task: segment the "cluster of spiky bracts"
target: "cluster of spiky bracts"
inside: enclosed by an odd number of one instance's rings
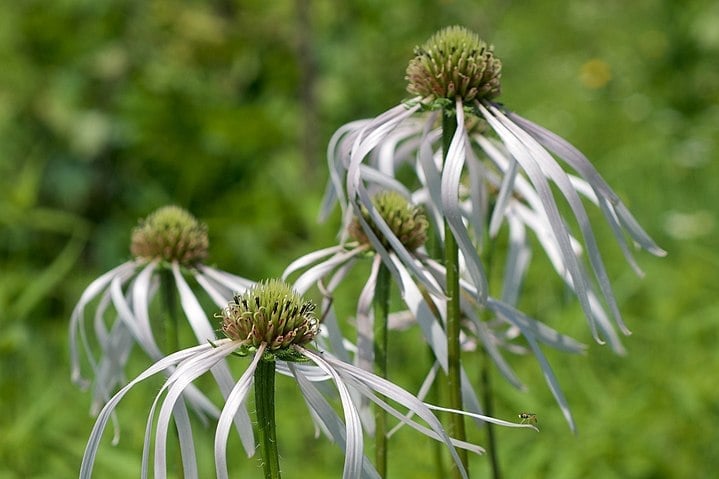
[[[229,338],[238,343],[241,350],[252,351],[264,343],[270,352],[288,349],[293,345],[303,345],[313,340],[319,330],[319,321],[314,312],[315,304],[305,300],[284,282],[277,280],[270,280],[261,283],[242,294],[236,294],[233,299],[222,312],[222,331]]]
[[[472,32],[464,28],[455,26],[444,29],[435,34],[422,46],[415,49],[415,57],[410,61],[406,73],[408,84],[407,90],[411,93],[422,97],[423,101],[431,102],[436,99],[445,99],[453,101],[459,96],[465,104],[474,100],[489,99],[497,97],[500,93],[501,61],[494,56],[493,47],[487,44]]]
[[[426,241],[427,237],[428,221],[421,208],[412,204],[398,192],[386,191],[373,196],[373,204],[377,211],[387,224],[394,234],[408,251],[413,251],[422,246]],[[356,218],[349,226],[349,234],[361,243],[369,243],[368,236]],[[389,243],[365,210],[363,214],[364,219],[368,222],[372,230],[386,249],[390,249]]]
[[[202,261],[207,257],[209,243],[206,225],[198,221],[195,217],[185,210],[176,206],[167,206],[157,210],[139,223],[132,233],[131,244],[131,252],[134,257],[150,261],[158,259],[170,262],[176,261],[183,265],[189,266]]]

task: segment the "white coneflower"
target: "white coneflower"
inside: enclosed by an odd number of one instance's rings
[[[327,353],[313,351],[309,345],[319,331],[319,321],[314,312],[314,304],[305,300],[287,284],[274,279],[257,284],[244,293],[238,295],[222,310],[222,329],[227,338],[180,351],[163,358],[126,385],[108,402],[99,415],[88,442],[83,459],[80,478],[90,478],[102,434],[111,415],[124,395],[139,382],[172,366],[176,366],[156,397],[149,415],[143,455],[143,478],[149,471],[151,460],[150,448],[154,437],[154,459],[151,464],[156,478],[166,478],[166,452],[169,423],[174,417],[179,435],[185,477],[198,477],[197,463],[192,445],[192,431],[186,415],[172,414],[179,404],[178,399],[194,380],[231,355],[251,356],[248,366],[228,396],[217,426],[215,438],[215,464],[217,478],[228,478],[226,458],[228,434],[234,417],[242,408],[254,381],[260,443],[266,477],[279,477],[279,461],[275,434],[273,377],[276,369],[295,378],[304,399],[322,430],[345,451],[343,478],[378,477],[376,472],[364,455],[363,434],[357,408],[350,396],[350,390],[368,398],[407,425],[447,445],[464,476],[455,448],[459,447],[478,453],[482,452],[481,447],[449,438],[432,411],[439,408],[426,404],[397,385],[337,359]],[[314,383],[332,380],[339,394],[344,414],[343,422]],[[380,397],[385,397],[421,418],[424,423],[419,424]],[[530,424],[514,423],[482,416],[483,420],[506,426],[536,428]],[[155,409],[160,406],[155,428]]]
[[[124,368],[134,344],[138,345],[153,362],[178,349],[175,338],[158,338],[157,330],[165,329],[165,336],[173,335],[177,325],[163,325],[150,318],[150,305],[159,291],[168,296],[165,307],[175,309],[175,296],[179,295],[182,312],[199,345],[216,339],[215,330],[205,314],[195,293],[184,277],[191,275],[217,306],[224,305],[235,291],[243,291],[254,283],[245,279],[203,264],[208,254],[208,242],[207,227],[184,209],[174,206],[166,206],[152,213],[133,230],[130,248],[133,258],[99,277],[87,287],[73,311],[70,324],[70,343],[73,381],[82,386],[93,385],[93,412],[97,412],[120,385],[126,383]],[[193,386],[187,390],[187,396],[194,408],[202,414],[216,415],[219,411]],[[228,367],[222,362],[212,370],[224,394],[228,393],[233,382]],[[89,339],[85,308],[99,297],[93,316],[92,329],[95,337]],[[252,439],[247,414],[238,418],[245,421],[243,442],[251,448]],[[81,373],[81,350],[83,349],[93,377],[87,379]],[[172,315],[173,311],[166,311],[165,315]]]
[[[323,209],[325,216],[336,198],[340,201],[347,225],[356,212],[371,205],[371,191],[378,186],[399,189],[394,173],[401,163],[411,163],[423,187],[424,203],[430,216],[437,225],[446,220],[457,242],[471,280],[482,303],[488,294],[484,269],[477,250],[487,230],[492,238],[506,222],[514,229],[526,227],[534,232],[563,280],[572,288],[588,320],[595,339],[600,342],[608,340],[617,350],[621,349],[604,308],[609,310],[620,330],[629,333],[622,321],[587,213],[583,199],[599,206],[628,262],[639,272],[626,241],[625,235],[652,254],[661,256],[666,253],[654,243],[584,155],[562,138],[508,110],[494,101],[500,92],[501,63],[494,55],[493,48],[462,27],[449,27],[437,33],[417,50],[407,69],[408,90],[414,97],[373,119],[352,122],[336,131],[328,149],[331,179]],[[571,209],[572,217],[565,216],[559,209],[551,186],[555,186]],[[443,129],[448,119],[457,126],[451,140],[443,145]],[[389,229],[382,228],[382,233],[394,245]],[[574,234],[567,222],[576,222],[578,229]],[[557,158],[576,173],[567,173]],[[396,253],[402,257],[406,252],[397,248]],[[464,174],[469,185],[461,181]],[[370,210],[375,221],[378,215]]]
[[[286,279],[300,272],[294,283],[294,288],[303,293],[316,284],[325,297],[322,308],[326,310],[324,325],[333,352],[347,362],[351,360],[345,340],[338,328],[332,306],[332,294],[361,259],[370,256],[372,264],[362,292],[358,296],[355,319],[357,336],[355,363],[367,371],[373,370],[373,302],[378,286],[378,277],[381,267],[387,266],[395,283],[404,292],[400,297],[409,314],[405,315],[418,324],[440,367],[446,372],[448,366],[445,328],[447,316],[447,298],[442,292],[446,284],[446,269],[442,264],[429,256],[424,245],[427,235],[428,222],[421,208],[414,205],[397,191],[381,191],[372,198],[372,207],[409,255],[401,259],[366,208],[362,207],[363,215],[354,217],[348,228],[348,238],[344,244],[309,253],[292,262],[282,275]],[[462,297],[460,307],[464,320],[467,345],[480,342],[503,376],[516,387],[523,388],[521,381],[501,353],[503,349],[512,352],[525,352],[524,348],[512,341],[519,334],[526,339],[539,363],[545,378],[570,426],[575,427],[568,405],[551,368],[539,345],[544,344],[561,351],[576,354],[584,351],[585,347],[575,340],[525,315],[513,307],[516,294],[514,285],[506,286],[502,300],[488,296],[483,306],[477,303],[477,289],[471,282],[462,280],[460,284]],[[480,408],[476,394],[466,374],[462,372],[462,394],[468,411],[479,412]],[[479,311],[484,308],[488,309],[496,320],[490,324],[481,320]],[[429,371],[428,381],[434,379],[434,371]],[[518,269],[524,261],[517,258]],[[365,414],[364,419],[371,421]]]

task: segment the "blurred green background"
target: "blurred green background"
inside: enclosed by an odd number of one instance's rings
[[[514,111],[557,132],[582,149],[669,255],[665,260],[638,254],[647,276],[641,281],[628,269],[604,225],[597,228],[621,308],[634,334],[624,339],[629,355],[620,358],[593,342],[576,303],[555,293],[562,288],[543,281],[527,284],[523,308],[591,345],[587,357],[569,357],[548,353],[577,419],[579,434],[570,434],[533,361],[521,357],[513,362],[530,389],[523,394],[496,380],[496,415],[509,419],[525,409],[538,413],[541,434],[499,430],[500,460],[508,478],[666,478],[711,477],[719,470],[719,254],[716,240],[719,166],[719,3],[712,1],[429,1],[312,1],[1,0],[0,5],[0,479],[75,477],[93,420],[88,414],[90,397],[70,384],[66,325],[73,305],[92,279],[128,258],[129,232],[140,217],[169,202],[184,206],[209,224],[212,263],[253,280],[276,275],[296,256],[332,243],[340,220],[318,225],[315,220],[327,175],[323,151],[333,131],[347,121],[376,115],[405,98],[404,70],[414,48],[440,27],[462,23],[493,44],[503,63],[503,102]],[[343,455],[324,439],[316,440],[296,387],[280,379],[280,445],[286,477],[339,477]],[[120,408],[124,434],[120,446],[101,449],[95,477],[137,477],[146,412],[158,384],[130,396]],[[391,477],[431,477],[431,446],[404,430],[392,444]],[[244,477],[261,477],[256,460],[243,459],[239,448],[232,468]],[[398,365],[415,364],[412,346],[401,344],[393,360]],[[487,458],[472,458],[473,477],[487,477]],[[211,452],[212,432],[205,430],[198,441]],[[211,455],[201,465],[212,472]],[[471,432],[483,444],[482,431]]]

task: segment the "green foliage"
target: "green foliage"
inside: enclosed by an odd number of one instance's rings
[[[71,309],[90,280],[129,257],[130,231],[139,219],[163,204],[180,204],[209,225],[210,261],[240,275],[258,279],[277,275],[290,260],[312,248],[332,244],[337,224],[316,225],[315,219],[326,177],[323,150],[332,132],[344,122],[379,113],[407,97],[403,76],[414,46],[443,25],[464,24],[492,43],[503,66],[502,97],[506,106],[570,139],[588,155],[670,256],[661,260],[639,255],[648,276],[641,282],[628,271],[615,248],[604,251],[624,318],[635,334],[624,341],[630,354],[622,359],[594,344],[585,359],[550,355],[579,424],[579,435],[570,435],[534,364],[514,360],[530,389],[523,394],[499,383],[496,415],[512,418],[525,409],[537,413],[541,433],[532,435],[499,430],[500,456],[507,477],[667,478],[707,477],[719,469],[719,457],[711,452],[719,440],[715,373],[718,369],[717,243],[719,86],[719,7],[713,2],[604,1],[531,3],[450,1],[274,2],[220,0],[209,2],[63,0],[0,2],[0,415],[0,478],[74,477],[93,421],[86,412],[91,398],[69,384],[66,328]],[[310,420],[281,412],[283,398],[296,393],[280,380],[278,424],[286,477],[335,477],[342,460],[340,451],[314,439]],[[97,477],[136,477],[145,415],[130,416],[133,403],[142,411],[151,402],[135,393],[124,408],[122,445],[102,450]],[[525,303],[545,321],[590,342],[575,303],[561,304],[561,288],[536,271],[539,286],[527,285]],[[390,446],[390,473],[429,470],[430,445],[418,447],[402,432]],[[395,356],[395,368],[407,368],[407,386],[416,388],[421,362]],[[230,461],[233,469],[259,478],[257,465],[239,456]],[[472,457],[471,469],[482,472],[488,461]],[[309,8],[308,23],[300,22],[299,8]],[[471,432],[483,443],[483,431]]]

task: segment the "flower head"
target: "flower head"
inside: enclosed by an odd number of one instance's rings
[[[154,362],[180,347],[173,338],[168,338],[166,325],[157,322],[168,317],[173,323],[170,329],[179,329],[184,324],[192,330],[199,345],[216,340],[215,327],[208,319],[195,292],[184,276],[191,276],[209,298],[221,308],[235,292],[242,292],[254,283],[202,263],[207,254],[207,228],[186,211],[173,205],[160,209],[146,218],[133,230],[131,248],[135,258],[120,265],[91,282],[74,308],[70,323],[70,344],[73,382],[83,387],[93,384],[93,402],[91,408],[95,413],[107,402],[116,388],[126,383],[125,367],[135,344]],[[195,388],[191,386],[186,395],[193,408],[203,416],[219,414],[214,405]],[[218,364],[213,373],[223,392],[228,393],[232,383],[230,371],[225,364]],[[86,325],[86,309],[97,300],[92,329]],[[169,311],[176,309],[177,298],[184,321],[180,323]],[[87,362],[92,376],[87,380],[82,370]],[[152,315],[149,311],[164,307],[166,314]],[[252,435],[244,437],[244,444],[249,447]],[[85,362],[81,357],[81,351],[85,353]]]
[[[278,280],[271,280],[257,284],[243,293],[235,295],[232,301],[222,311],[222,331],[229,338],[237,342],[243,351],[255,351],[262,343],[266,344],[266,350],[271,353],[289,349],[293,345],[302,346],[313,340],[319,330],[319,321],[314,312],[316,306],[311,301],[305,301],[287,284]]]
[[[452,26],[437,32],[423,46],[415,48],[415,55],[407,67],[408,92],[422,97],[424,102],[430,103],[434,100],[441,99],[447,100],[452,104],[457,96],[465,103],[475,100],[490,100],[500,95],[501,63],[494,55],[492,46],[485,43],[474,33],[462,27]]]
[[[166,206],[157,210],[141,221],[137,227],[133,229],[130,248],[133,256],[148,261],[159,259],[169,262],[177,261],[182,265],[192,265],[206,259],[208,251],[208,239],[207,226],[199,221],[187,211],[177,206]]]
[[[411,204],[406,198],[396,191],[382,191],[373,197],[373,204],[379,214],[405,248],[409,251],[413,251],[424,245],[427,238],[427,229],[429,224],[423,212],[421,207]],[[369,240],[359,221],[355,219],[349,227],[349,234],[362,244],[368,244]],[[362,215],[386,249],[390,249],[390,245],[365,208]]]
[[[520,289],[529,266],[532,244],[540,244],[558,276],[577,297],[596,342],[609,343],[616,352],[624,351],[615,329],[627,333],[586,207],[594,205],[601,211],[628,263],[640,273],[627,240],[657,256],[666,254],[648,235],[588,159],[566,140],[493,102],[499,91],[501,65],[487,45],[463,28],[451,27],[437,33],[417,51],[407,70],[408,90],[416,96],[371,119],[355,121],[341,127],[331,139],[329,149],[330,180],[321,216],[327,216],[335,198],[342,209],[344,227],[349,229],[357,217],[375,250],[390,267],[405,300],[411,280],[419,282],[441,307],[442,293],[437,294],[436,283],[441,287],[443,279],[422,250],[408,252],[374,206],[370,192],[389,186],[424,206],[436,238],[443,242],[449,233],[458,244],[462,288],[475,305],[465,310],[491,310],[500,320],[512,323],[510,336],[521,332],[531,347],[568,421],[572,423],[567,405],[537,344],[537,332],[544,327],[530,326],[518,311],[505,308],[517,303]],[[491,298],[482,254],[504,228],[509,240],[504,259],[501,249],[494,248],[493,262],[505,261],[502,302]],[[304,273],[297,282],[325,274],[352,254],[345,251]],[[477,332],[490,355],[498,342],[486,335],[486,326],[478,322]],[[401,170],[416,173],[411,182],[421,185],[411,191],[394,172]],[[334,285],[345,269],[338,269],[328,284]],[[492,356],[502,370],[502,358]],[[553,345],[562,349],[561,340]]]
[[[239,411],[244,411],[244,406],[260,362],[267,361],[268,351],[276,357],[268,359],[276,363],[276,370],[295,379],[313,418],[321,430],[345,451],[344,478],[377,477],[377,473],[364,455],[363,432],[358,408],[352,394],[371,400],[403,423],[446,445],[463,476],[467,477],[455,448],[462,448],[477,453],[484,452],[481,447],[449,437],[432,410],[447,410],[423,402],[409,392],[385,379],[339,360],[328,353],[319,353],[306,347],[307,340],[285,346],[297,355],[288,362],[269,350],[276,339],[271,336],[249,348],[246,337],[234,335],[234,319],[230,319],[228,338],[182,350],[159,360],[130,382],[109,400],[99,415],[87,444],[80,472],[80,478],[90,478],[103,431],[119,402],[136,384],[169,368],[174,368],[155,398],[148,420],[143,457],[143,478],[150,467],[150,446],[154,442],[154,477],[166,477],[167,437],[170,421],[176,422],[183,463],[190,470],[197,471],[197,463],[192,444],[192,426],[186,411],[178,400],[194,380],[212,369],[223,359],[235,353],[243,354],[253,348],[252,359],[239,379],[232,387],[218,421],[215,437],[215,465],[217,478],[227,478],[227,444],[230,428]],[[276,320],[286,304],[289,312],[298,309],[285,317],[314,332],[317,325],[312,303],[303,299],[285,283],[272,280],[259,284],[227,305],[222,317],[236,317],[236,305],[241,307],[240,316],[251,324],[250,330],[266,329],[268,311],[275,311]],[[344,422],[337,414],[325,395],[324,389],[315,384],[332,381],[338,393],[344,414]],[[467,415],[483,421],[516,428],[536,428],[532,425],[505,421],[482,415],[449,410],[454,413]],[[423,422],[412,419],[415,413]],[[311,339],[314,333],[303,337]],[[297,358],[305,361],[298,365]]]

